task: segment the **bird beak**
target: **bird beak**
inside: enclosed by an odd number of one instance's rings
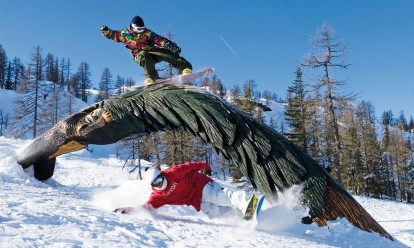
[[[74,115],[73,115],[55,125],[54,127],[49,130],[26,147],[23,150],[17,157],[17,161],[24,169],[29,167],[34,164],[39,163],[45,162],[63,154],[79,150],[87,146],[76,140],[76,136],[74,134],[74,127],[75,127],[74,123],[76,123],[84,117],[86,113],[79,113]]]
[[[112,121],[112,116],[109,112],[102,109],[94,107],[88,110],[91,112],[79,112],[72,115],[58,123],[41,136],[35,140],[18,155],[17,161],[24,169],[37,164],[50,164],[51,159],[54,161],[57,156],[83,149],[87,144],[106,144],[112,142],[112,140],[108,138],[103,127]]]

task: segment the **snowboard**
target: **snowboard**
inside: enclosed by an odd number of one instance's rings
[[[253,195],[246,209],[244,219],[248,221],[252,220],[256,215],[256,217],[259,215],[265,196],[261,196],[259,200],[255,195]]]
[[[177,84],[189,81],[195,79],[205,76],[209,75],[209,74],[213,73],[214,69],[212,68],[207,68],[205,69],[187,74],[165,79],[160,79],[156,80],[154,83],[148,85],[158,84],[167,83],[172,84],[177,83]]]

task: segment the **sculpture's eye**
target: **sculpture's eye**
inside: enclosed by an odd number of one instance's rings
[[[96,123],[102,118],[104,122],[109,122],[112,120],[112,116],[110,112],[106,111],[101,108],[98,108],[81,118],[77,124],[77,128],[76,129],[78,132],[83,129]]]
[[[87,115],[83,118],[85,118],[85,122],[89,123],[90,124],[97,120],[98,118],[98,116],[93,116],[89,114],[90,115]]]
[[[99,118],[103,110],[98,108],[83,117],[78,121],[76,129],[78,132],[84,128],[88,127],[89,126],[99,120]]]

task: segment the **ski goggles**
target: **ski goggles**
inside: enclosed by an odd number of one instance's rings
[[[140,27],[135,24],[131,23],[130,26],[133,31],[139,32],[143,32],[145,28],[146,27]]]
[[[159,175],[151,182],[151,186],[156,187],[160,187],[162,184],[164,180],[164,176],[160,174],[161,175]]]

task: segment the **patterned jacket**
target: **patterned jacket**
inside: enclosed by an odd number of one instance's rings
[[[175,43],[166,38],[162,37],[151,30],[145,28],[142,32],[138,33],[133,32],[129,29],[123,29],[118,31],[109,29],[104,31],[101,31],[103,36],[115,42],[120,42],[124,43],[126,48],[130,51],[131,55],[135,58],[137,54],[141,51],[151,50],[153,48],[161,48],[166,49],[177,55],[181,54],[181,48]]]
[[[186,163],[174,166],[160,172],[167,179],[167,187],[163,190],[158,190],[153,187],[153,191],[148,201],[144,205],[144,207],[149,207],[158,208],[164,205],[184,205],[193,206],[198,212],[200,209],[203,187],[213,179],[197,171],[204,170],[208,171],[211,170],[210,166],[204,162],[186,162]]]

